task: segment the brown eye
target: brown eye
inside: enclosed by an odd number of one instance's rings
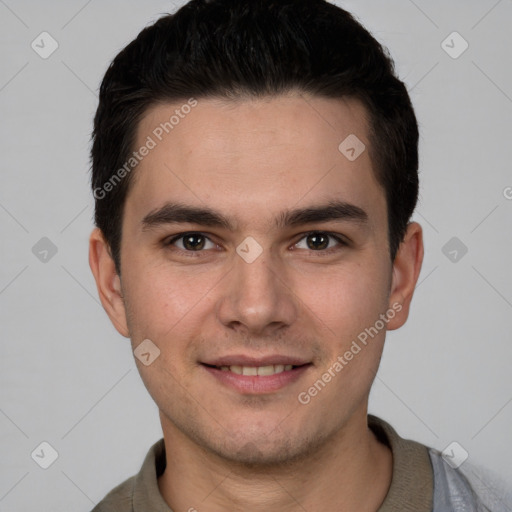
[[[324,252],[328,253],[340,249],[348,244],[339,236],[330,233],[322,232],[312,232],[305,235],[300,241],[295,244],[295,247],[299,249],[305,249],[318,252]]]
[[[183,245],[186,250],[199,250],[203,249],[205,244],[205,240],[204,236],[195,234],[187,235],[183,238]]]
[[[325,234],[321,233],[314,233],[307,236],[307,244],[310,249],[315,250],[321,250],[326,249],[329,245],[329,236]]]
[[[175,245],[178,249],[189,252],[199,252],[205,249],[210,249],[215,247],[215,244],[211,241],[204,235],[200,233],[187,233],[177,236],[169,241],[169,245]]]

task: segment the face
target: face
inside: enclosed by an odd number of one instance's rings
[[[138,127],[137,149],[152,139],[155,145],[139,163],[125,205],[122,232],[120,280],[115,278],[111,290],[115,297],[101,297],[118,331],[131,338],[133,350],[144,340],[151,340],[149,353],[158,348],[159,356],[147,366],[136,359],[143,381],[160,410],[164,431],[179,433],[210,452],[229,460],[275,463],[302,457],[333,436],[366,412],[367,398],[381,355],[386,329],[396,328],[405,321],[408,299],[402,277],[408,273],[390,263],[385,196],[373,173],[365,108],[355,100],[336,100],[291,95],[233,102],[202,98],[168,133],[159,129],[181,105],[160,105],[149,110]],[[340,152],[339,145],[352,133],[367,147],[355,160],[351,145]],[[104,251],[104,268],[112,264]]]

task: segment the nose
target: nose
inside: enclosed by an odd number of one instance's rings
[[[285,327],[292,325],[297,315],[298,307],[298,300],[292,290],[292,284],[282,263],[278,262],[277,255],[274,259],[269,250],[263,250],[261,255],[251,262],[245,260],[237,254],[234,258],[233,269],[226,277],[217,309],[217,316],[224,326],[250,335],[267,336],[273,335]]]

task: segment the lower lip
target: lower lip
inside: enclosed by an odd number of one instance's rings
[[[275,392],[296,381],[310,368],[311,364],[307,364],[290,370],[267,376],[251,376],[241,375],[228,371],[223,371],[217,368],[204,365],[201,366],[223,384],[236,390],[244,394],[259,394]]]

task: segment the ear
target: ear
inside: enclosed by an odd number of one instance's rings
[[[129,331],[127,326],[125,306],[121,286],[120,278],[115,268],[115,264],[110,252],[110,248],[101,230],[96,227],[91,234],[89,242],[89,264],[95,279],[100,299],[103,306],[114,326],[121,335],[125,337],[129,337]]]
[[[408,225],[406,233],[404,238],[398,249],[393,265],[392,280],[388,307],[396,311],[396,315],[388,321],[387,329],[392,330],[400,328],[406,321],[408,317],[410,305],[422,265],[424,253],[423,238],[421,225],[415,222],[413,222]]]

